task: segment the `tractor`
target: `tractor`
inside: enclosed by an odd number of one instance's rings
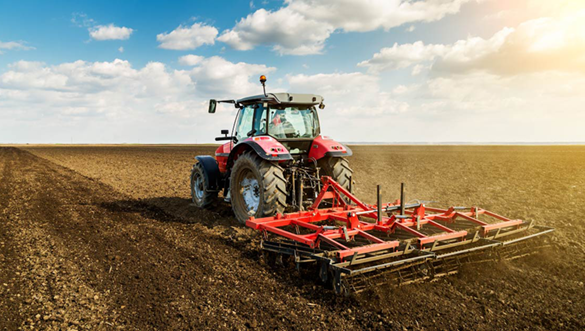
[[[230,203],[238,221],[263,234],[260,246],[267,261],[290,261],[300,270],[301,266],[317,267],[320,281],[331,286],[338,294],[358,292],[387,282],[399,285],[455,274],[463,263],[517,258],[535,253],[538,248],[551,247],[546,237],[555,229],[523,220],[508,218],[476,206],[467,207],[453,206],[446,208],[427,206],[427,202],[418,200],[407,204],[402,183],[399,200],[383,203],[379,184],[377,188],[377,204],[367,204],[354,195],[353,173],[346,158],[353,153],[346,145],[321,135],[317,109],[324,109],[323,98],[317,94],[266,93],[266,76],[260,76],[264,94],[236,100],[210,100],[209,112],[214,114],[218,103],[232,103],[239,109],[231,132],[223,129],[216,141],[228,141],[216,150],[215,156],[197,156],[191,175],[191,191],[194,204],[203,208],[213,206],[221,190],[225,200]]]
[[[228,141],[216,150],[215,156],[196,156],[198,162],[193,166],[191,174],[191,193],[193,202],[197,207],[208,208],[218,200],[218,193],[223,192],[224,200],[230,203],[237,220],[243,224],[251,217],[259,218],[294,211],[301,211],[312,205],[321,188],[320,176],[329,176],[347,190],[353,191],[353,172],[346,158],[352,155],[352,150],[345,145],[321,134],[318,111],[325,108],[323,96],[311,94],[283,93],[266,93],[266,78],[263,74],[260,78],[264,93],[236,100],[210,100],[208,113],[215,113],[218,103],[232,103],[238,110],[231,133],[227,130],[221,130],[222,136],[215,138],[216,141]]]

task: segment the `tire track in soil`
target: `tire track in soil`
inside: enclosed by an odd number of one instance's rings
[[[167,214],[147,209],[136,212],[136,206],[128,206],[126,197],[107,186],[19,149],[0,149],[4,160],[9,159],[10,167],[4,169],[3,185],[6,189],[0,200],[4,213],[9,215],[6,223],[15,240],[6,245],[20,256],[6,261],[12,270],[20,268],[28,270],[19,279],[24,286],[19,294],[28,300],[28,304],[11,303],[8,313],[18,311],[22,312],[3,328],[10,329],[14,326],[55,329],[66,328],[110,329],[114,327],[132,329],[196,329],[203,328],[244,329],[248,327],[295,328],[301,329],[324,328],[327,320],[327,328],[347,329],[357,327],[354,319],[340,319],[338,315],[345,305],[338,307],[312,303],[287,288],[268,270],[251,261],[235,247],[211,235],[200,225],[186,224],[181,220]]]

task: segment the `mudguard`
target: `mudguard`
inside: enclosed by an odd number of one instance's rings
[[[286,148],[279,142],[275,139],[269,136],[260,136],[249,138],[238,144],[233,148],[229,156],[227,164],[229,169],[233,163],[235,157],[246,150],[252,150],[260,157],[265,160],[273,162],[285,161],[292,160],[292,157]]]
[[[338,142],[326,136],[319,136],[314,139],[308,155],[310,159],[311,158],[318,160],[326,156],[335,157],[347,157],[352,155],[351,149],[345,145]]]
[[[215,191],[219,190],[219,182],[220,174],[218,165],[216,161],[213,157],[206,155],[201,156],[196,156],[197,161],[203,165],[204,173],[208,187],[206,187],[206,191]]]

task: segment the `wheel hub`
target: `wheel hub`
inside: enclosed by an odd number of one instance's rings
[[[194,183],[193,188],[194,194],[197,200],[201,200],[203,197],[204,192],[203,181],[202,176],[199,174],[197,174],[194,180]]]
[[[258,181],[252,173],[249,172],[245,174],[240,182],[241,189],[241,193],[244,203],[248,215],[255,215],[258,210],[258,208],[260,201],[260,189]]]

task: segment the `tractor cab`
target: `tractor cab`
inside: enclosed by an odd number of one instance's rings
[[[250,138],[262,136],[269,136],[281,143],[288,151],[292,155],[307,154],[312,142],[320,133],[319,119],[316,106],[322,105],[323,97],[315,95],[305,94],[275,93],[267,96],[261,95],[244,98],[236,101],[240,108],[233,127],[232,138],[230,142],[230,151],[236,145]]]

